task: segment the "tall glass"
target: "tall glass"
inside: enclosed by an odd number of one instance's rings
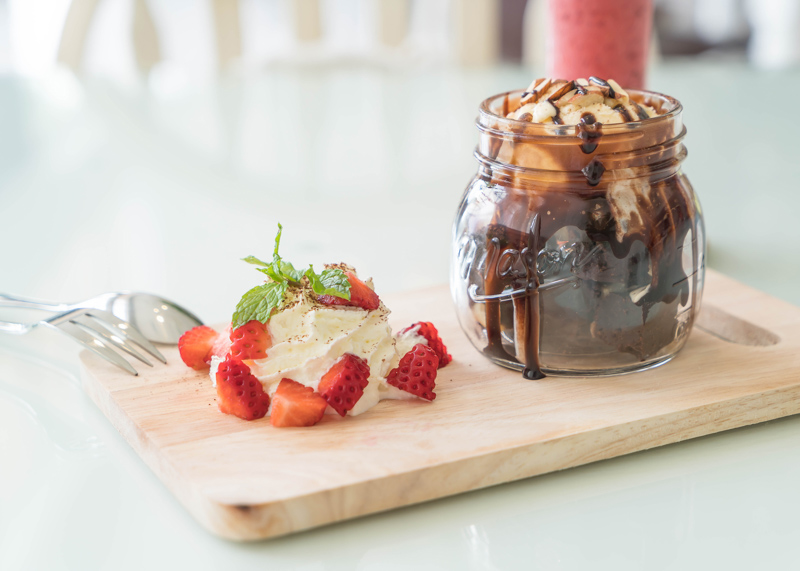
[[[645,85],[646,66],[649,54],[653,7],[652,0],[549,0],[548,13],[547,76],[570,80],[594,76],[606,79],[614,79],[624,88],[643,89]]]

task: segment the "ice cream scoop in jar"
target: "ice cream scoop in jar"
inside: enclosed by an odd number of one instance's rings
[[[478,120],[479,141],[475,154],[480,167],[465,192],[454,223],[451,288],[461,326],[475,347],[496,364],[516,369],[533,379],[549,375],[612,375],[648,369],[671,360],[685,344],[700,306],[704,273],[705,239],[700,204],[680,166],[686,156],[681,104],[672,97],[648,91],[625,91],[613,82],[592,78],[572,81],[538,80],[526,90],[496,95],[481,103]]]

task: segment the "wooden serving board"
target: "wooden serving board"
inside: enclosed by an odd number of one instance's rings
[[[210,379],[183,366],[176,348],[165,348],[169,366],[138,367],[141,376],[132,377],[86,351],[81,355],[85,389],[143,459],[196,518],[212,532],[237,541],[266,538],[579,465],[789,415],[800,413],[800,309],[709,271],[700,322],[682,352],[673,361],[657,369],[631,375],[600,378],[547,378],[535,382],[490,363],[470,345],[457,323],[446,286],[386,298],[395,328],[420,320],[435,322],[455,359],[439,372],[435,402],[384,401],[361,416],[342,419],[328,414],[315,428],[275,430],[266,419],[249,422],[218,412]]]

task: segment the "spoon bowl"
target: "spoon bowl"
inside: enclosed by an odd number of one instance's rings
[[[188,310],[173,302],[151,294],[143,293],[116,293],[107,297],[105,309],[120,318],[128,322],[150,341],[163,344],[177,344],[181,335],[190,329],[203,323],[200,319]]]
[[[71,304],[45,302],[0,293],[0,304],[9,307],[26,308],[61,312],[81,308],[91,308],[104,310],[129,323],[149,341],[161,344],[177,344],[181,335],[188,330],[203,323],[200,319],[188,310],[173,302],[152,294],[140,292],[108,292],[83,301]]]

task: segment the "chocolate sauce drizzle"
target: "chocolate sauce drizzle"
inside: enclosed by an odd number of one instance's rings
[[[594,76],[590,76],[589,81],[601,87],[608,89],[608,97],[615,98],[616,94],[614,90],[608,82],[602,79],[598,78]]]
[[[595,218],[588,214],[595,211],[595,205],[608,210],[603,190],[593,193],[574,193],[564,196],[560,192],[544,193],[535,202],[510,199],[499,205],[496,221],[487,229],[488,261],[483,279],[486,296],[499,296],[507,287],[525,292],[512,297],[511,303],[492,298],[485,302],[487,343],[485,353],[498,359],[522,364],[526,379],[544,378],[539,352],[543,317],[540,298],[540,279],[536,267],[536,255],[549,238],[565,226],[577,226],[619,261],[628,257],[635,242],[641,240],[649,252],[652,270],[650,290],[635,303],[628,296],[607,292],[602,267],[588,263],[581,277],[591,296],[599,300],[595,319],[601,339],[622,352],[630,353],[643,361],[674,340],[673,329],[662,330],[648,323],[648,314],[656,304],[670,305],[677,298],[685,305],[691,290],[694,300],[697,292],[696,276],[687,276],[682,268],[681,248],[688,231],[696,228],[693,208],[687,191],[679,186],[668,191],[666,182],[660,181],[653,190],[666,198],[666,203],[641,209],[645,219],[644,231],[626,235],[619,241],[616,236],[617,224],[613,217]],[[641,326],[628,330],[618,330],[622,312],[628,315],[639,310]],[[516,356],[510,355],[503,346],[502,332],[515,330]],[[500,267],[498,261],[515,256],[524,261],[525,269]],[[519,232],[513,219],[530,214],[531,223],[528,231]],[[692,255],[697,265],[697,242],[692,240]],[[541,217],[537,214],[549,210],[554,216]],[[582,322],[581,328],[585,331],[590,329],[590,322]],[[572,315],[573,322],[581,319]]]
[[[524,345],[523,358],[525,365],[523,376],[528,379],[537,380],[546,377],[542,371],[539,356],[540,323],[539,278],[537,268],[537,261],[538,255],[544,244],[541,241],[541,231],[540,216],[537,212],[532,218],[528,232],[528,239],[526,247],[522,250],[521,254],[525,269],[525,292],[522,299],[516,298],[514,302],[515,312],[518,308],[521,314],[527,316],[522,325],[523,329],[520,336],[523,340]]]
[[[598,185],[606,169],[600,160],[594,157],[581,171],[586,178],[588,184],[593,187]]]
[[[648,114],[638,102],[631,100],[632,105],[633,104],[638,116],[639,120],[644,120],[649,118]]]
[[[623,122],[628,123],[634,121],[630,114],[628,110],[624,105],[620,104],[615,108],[620,114],[622,116]]]
[[[584,112],[577,127],[578,138],[583,142],[580,145],[581,151],[585,154],[590,154],[597,148],[598,142],[602,135],[602,123],[597,122],[596,118],[591,112]]]

